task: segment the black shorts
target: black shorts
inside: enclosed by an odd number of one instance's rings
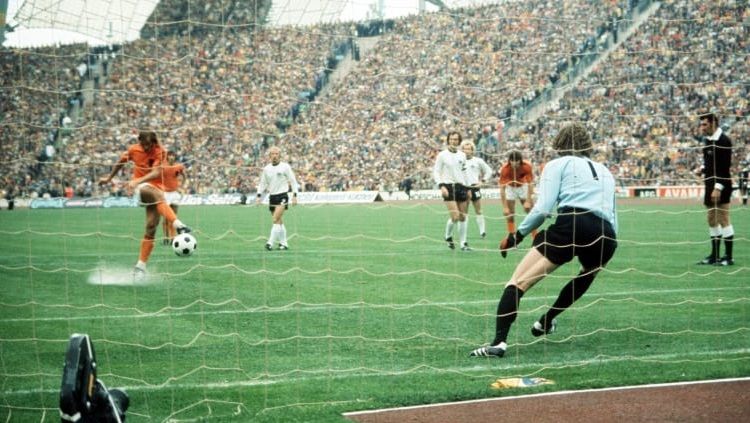
[[[533,246],[543,255],[552,262],[559,265],[566,263],[577,257],[582,266],[586,269],[592,269],[605,266],[612,258],[617,247],[616,236],[610,223],[587,210],[566,207],[559,210],[556,221],[545,230],[539,232],[533,242]]]
[[[471,201],[474,201],[481,200],[481,193],[480,188],[476,188],[470,187],[467,189],[470,190],[472,194]]]
[[[439,188],[446,187],[448,193],[448,197],[444,197],[444,201],[449,201],[462,202],[467,201],[467,188],[461,184],[439,184]]]
[[[731,202],[731,196],[733,189],[731,180],[721,179],[717,181],[722,184],[723,188],[721,191],[719,200],[718,204],[727,204]],[[711,198],[711,194],[714,188],[714,182],[712,181],[706,183],[705,187],[704,198],[704,205],[710,208],[716,205]]]
[[[287,193],[282,193],[278,194],[274,194],[270,195],[269,200],[269,209],[272,214],[275,210],[276,206],[279,206],[283,205],[285,210],[288,209],[289,198]]]

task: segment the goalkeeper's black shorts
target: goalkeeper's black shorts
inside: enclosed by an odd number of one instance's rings
[[[565,207],[558,210],[558,215],[556,221],[546,229],[538,233],[533,242],[533,246],[543,255],[552,262],[559,265],[572,261],[577,256],[581,264],[586,269],[592,269],[605,266],[612,258],[617,247],[616,235],[611,224],[588,210],[577,208]]]

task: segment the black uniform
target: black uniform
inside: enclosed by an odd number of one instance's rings
[[[711,199],[711,194],[717,182],[723,185],[720,197],[719,204],[725,204],[730,202],[732,190],[732,184],[730,172],[732,152],[732,144],[730,138],[722,132],[717,140],[712,140],[708,137],[704,137],[703,155],[704,165],[703,169],[705,186],[704,203],[707,207],[711,207],[715,206]]]

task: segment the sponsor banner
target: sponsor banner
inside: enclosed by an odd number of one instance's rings
[[[75,198],[71,199],[61,198],[39,198],[31,200],[27,206],[33,209],[68,208],[86,208],[135,207],[135,203],[131,197],[107,197],[103,198],[93,197],[91,198]],[[24,207],[23,201],[16,200],[16,207]]]
[[[442,195],[440,189],[434,189],[430,190],[416,190],[411,192],[411,200],[443,200]],[[500,200],[500,192],[499,188],[481,188],[480,192],[483,200]]]
[[[378,191],[344,191],[340,192],[298,192],[298,204],[333,203],[371,203],[377,201],[383,201],[383,199]],[[255,204],[255,197],[254,195],[247,198],[247,204],[251,205]],[[268,204],[268,196],[267,194],[262,197],[262,204]]]
[[[703,198],[704,192],[704,186],[700,185],[690,185],[688,186],[640,186],[628,187],[629,195],[630,197],[639,198],[654,198],[677,199],[698,199]]]
[[[32,200],[30,204],[30,208],[35,209],[59,209],[64,207],[65,199],[63,198],[38,198]]]
[[[135,207],[137,206],[135,199],[132,197],[107,197],[102,200],[101,206],[105,208]]]
[[[194,194],[183,195],[180,201],[180,205],[228,205],[241,204],[242,198],[242,194],[238,193],[231,194],[215,194],[204,196],[206,195],[192,195]],[[248,195],[248,202],[251,198]]]
[[[376,201],[382,201],[382,199],[377,191],[346,191],[344,192],[300,192],[298,195],[298,202],[303,204],[308,203],[370,203]]]
[[[630,197],[641,198],[657,198],[657,188],[653,187],[635,187],[630,189]]]
[[[298,197],[298,203],[303,204],[330,203],[370,203],[378,201],[443,200],[439,189],[412,190],[409,197],[402,191],[385,192],[371,191],[323,192],[299,192]],[[93,197],[68,199],[62,198],[15,198],[15,207],[20,208],[44,209],[77,208],[104,208],[137,207],[136,203],[132,197]],[[702,199],[704,194],[704,185],[687,185],[685,186],[644,186],[616,187],[616,194],[617,198],[653,198],[676,199]],[[242,204],[243,196],[247,205],[255,205],[255,194],[251,193],[245,197],[239,193],[231,194],[195,195],[183,195],[180,205],[235,205]],[[499,200],[501,191],[497,188],[482,188],[481,192],[483,200]],[[0,208],[7,209],[8,204],[6,199],[0,199]],[[266,194],[262,200],[262,204],[268,204],[268,197]],[[737,197],[739,192],[734,192],[732,196]]]
[[[384,201],[404,201],[409,200],[409,196],[405,192],[399,191],[393,191],[391,192],[380,192],[381,199]],[[413,190],[412,193],[413,195]]]
[[[658,190],[660,198],[671,198],[688,199],[703,198],[704,194],[705,188],[704,186],[667,186],[663,187],[659,187]]]
[[[99,208],[105,206],[106,199],[98,198],[73,198],[65,201],[64,208]]]

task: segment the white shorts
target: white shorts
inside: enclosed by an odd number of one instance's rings
[[[519,187],[515,187],[507,186],[506,189],[506,200],[527,200],[528,188],[527,184]]]
[[[181,197],[182,199],[182,195],[181,193],[176,191],[171,191],[173,192],[166,192],[164,193],[165,197],[165,202],[169,205],[180,205]]]

